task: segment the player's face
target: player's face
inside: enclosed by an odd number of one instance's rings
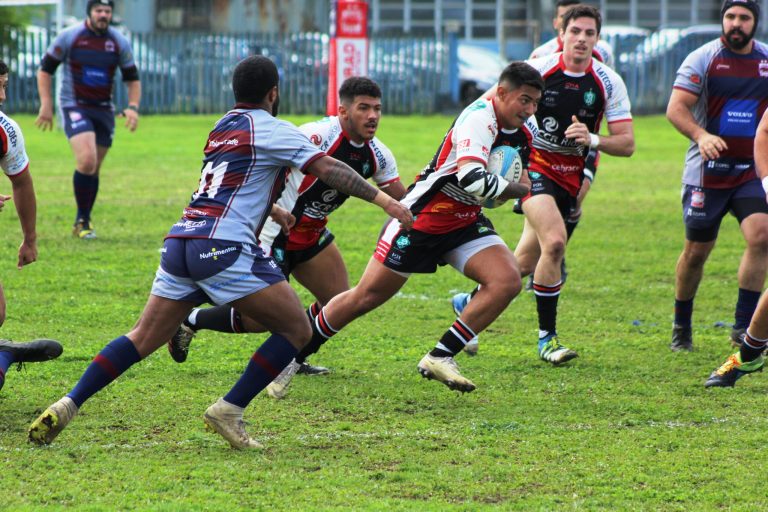
[[[108,28],[112,18],[112,8],[108,6],[94,6],[89,13],[89,23],[92,29],[101,32],[105,32]]]
[[[568,26],[561,30],[560,34],[563,42],[563,51],[565,55],[577,62],[589,59],[591,58],[593,49],[598,39],[597,23],[595,19],[590,17],[581,17],[571,20]]]
[[[746,47],[751,41],[755,31],[755,20],[751,11],[743,7],[730,7],[724,14],[722,24],[723,35],[728,45],[733,49],[740,50]]]
[[[355,96],[353,102],[348,105],[343,105],[339,112],[344,129],[353,141],[359,143],[373,139],[375,135],[382,113],[381,99],[368,96]]]
[[[538,89],[527,85],[523,85],[517,89],[509,90],[504,84],[497,87],[497,96],[496,107],[500,122],[503,128],[508,129],[516,129],[522,127],[527,119],[535,114],[542,92]]]
[[[8,85],[8,81],[9,77],[8,74],[0,75],[0,105],[2,105],[6,98],[6,92]]]
[[[561,25],[563,18],[565,14],[569,9],[575,7],[572,5],[570,6],[562,6],[558,7],[553,20],[553,26],[554,30],[559,32],[559,29]]]

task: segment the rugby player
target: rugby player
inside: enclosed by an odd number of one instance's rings
[[[36,228],[36,199],[33,182],[29,168],[29,159],[25,149],[24,137],[17,123],[0,110],[0,166],[11,181],[12,196],[19,219],[23,236],[18,252],[17,268],[21,269],[25,266],[36,261],[38,255]],[[3,387],[8,369],[12,364],[17,363],[46,361],[57,358],[62,352],[62,346],[54,340],[37,340],[27,343],[17,343],[0,339],[0,390]],[[0,107],[5,100],[9,77],[9,67],[0,59]],[[0,327],[4,323],[6,316],[6,300],[2,284],[0,284]],[[0,212],[11,196],[0,194]]]
[[[76,168],[73,175],[73,187],[77,210],[72,234],[84,240],[97,238],[90,218],[99,188],[99,178],[101,166],[113,141],[115,117],[112,93],[115,70],[119,67],[128,91],[128,105],[121,111],[126,120],[125,125],[132,133],[138,126],[141,85],[130,44],[122,34],[110,26],[114,7],[114,0],[87,0],[87,20],[61,32],[52,42],[42,60],[37,79],[40,107],[35,124],[44,131],[53,128],[53,101],[51,89],[54,74],[60,64],[64,63],[59,102],[61,120],[76,162]]]
[[[743,0],[725,0],[721,8],[722,36],[696,49],[687,57],[679,68],[667,109],[667,117],[676,129],[691,140],[685,159],[682,193],[682,210],[685,229],[685,243],[676,265],[674,321],[670,348],[674,351],[689,351],[693,349],[692,320],[695,296],[703,275],[704,266],[715,245],[722,220],[729,211],[738,220],[746,245],[738,271],[738,294],[735,309],[735,321],[730,337],[732,343],[738,346],[754,312],[764,285],[768,268],[768,208],[762,186],[755,173],[754,148],[753,140],[758,122],[766,108],[765,99],[768,95],[768,46],[753,39],[757,29],[760,13],[760,2]]]

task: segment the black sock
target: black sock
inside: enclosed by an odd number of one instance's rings
[[[538,317],[539,321],[540,338],[549,334],[556,334],[557,309],[558,301],[562,284],[561,281],[551,285],[543,285],[538,283],[534,280],[533,285],[537,306]]]
[[[762,354],[766,347],[766,343],[768,340],[760,340],[753,338],[747,331],[740,348],[740,354],[742,363],[747,363],[755,360]]]
[[[239,314],[234,309],[227,305],[223,305],[210,308],[205,308],[198,311],[194,327],[195,330],[206,329],[221,332],[231,333],[242,332],[242,322],[240,321]],[[239,331],[236,327],[240,327]]]
[[[456,355],[464,349],[465,345],[475,337],[476,333],[463,322],[459,319],[456,319],[451,328],[444,333],[440,340],[430,354],[435,357],[447,357]]]

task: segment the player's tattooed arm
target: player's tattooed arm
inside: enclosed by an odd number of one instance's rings
[[[315,160],[307,167],[306,171],[317,177],[328,185],[342,193],[371,202],[382,208],[387,214],[401,222],[404,227],[409,228],[413,222],[413,216],[409,209],[383,192],[375,188],[359,175],[349,166],[340,161],[328,156],[324,156]]]

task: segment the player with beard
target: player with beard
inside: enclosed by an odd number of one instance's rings
[[[755,173],[754,140],[757,125],[768,104],[768,46],[753,39],[760,17],[760,4],[752,0],[726,0],[722,6],[722,37],[693,51],[679,68],[667,110],[667,119],[691,141],[685,160],[682,194],[683,218],[686,234],[685,245],[677,263],[676,272],[674,320],[671,349],[689,351],[693,349],[692,322],[694,298],[703,275],[704,265],[715,245],[722,219],[729,211],[738,220],[746,245],[738,271],[738,296],[735,308],[735,321],[730,337],[733,344],[738,345],[754,312],[764,285],[768,266],[768,206],[763,188]]]
[[[114,0],[87,0],[87,20],[63,31],[54,39],[42,60],[37,76],[40,109],[35,124],[45,131],[53,128],[53,101],[51,89],[54,74],[60,64],[64,63],[59,102],[61,119],[76,162],[73,178],[73,186],[77,209],[73,231],[74,236],[84,240],[97,238],[91,220],[91,212],[98,192],[100,168],[113,140],[115,122],[112,95],[115,70],[119,67],[128,91],[128,105],[122,112],[126,119],[126,126],[131,132],[137,128],[141,86],[129,41],[110,25],[114,7]]]
[[[274,258],[287,278],[291,275],[317,299],[306,311],[310,319],[334,296],[349,289],[348,274],[341,254],[327,225],[329,215],[341,206],[349,196],[342,193],[313,176],[300,173],[296,168],[289,173],[285,189],[277,203],[280,209],[272,215],[289,215],[289,224],[295,221],[286,234],[276,220],[268,219],[258,239],[263,250]],[[298,128],[317,146],[331,156],[347,164],[365,179],[372,179],[383,192],[399,201],[405,194],[405,188],[400,180],[394,155],[375,135],[381,118],[381,88],[372,80],[365,77],[351,77],[344,81],[339,90],[340,101],[338,115],[302,125]],[[217,306],[213,308],[194,309],[169,342],[169,351],[176,362],[186,361],[191,340],[199,330],[207,329],[222,332],[246,333],[263,332],[265,328],[254,320],[241,314],[229,306]],[[319,348],[309,344],[267,388],[267,393],[274,398],[282,399],[293,376],[297,373],[317,375],[330,373],[327,368],[310,365],[305,358]]]

